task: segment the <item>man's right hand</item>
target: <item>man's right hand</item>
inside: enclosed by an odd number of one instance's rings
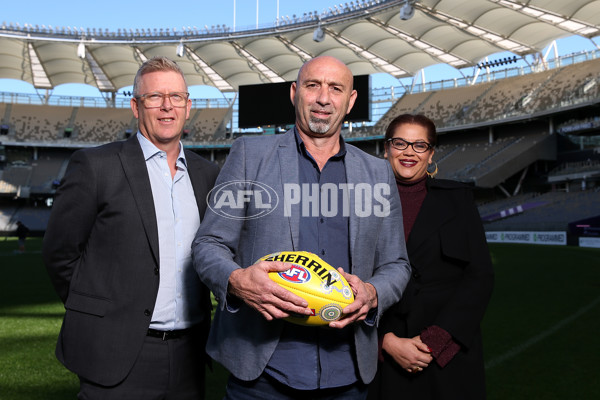
[[[287,317],[292,313],[303,315],[311,315],[312,313],[308,306],[308,302],[300,297],[280,286],[268,277],[268,272],[281,272],[290,268],[291,264],[278,261],[261,261],[246,268],[241,268],[234,271],[230,274],[229,280],[228,293],[241,299],[251,307],[255,309],[263,315],[265,319],[269,321]]]

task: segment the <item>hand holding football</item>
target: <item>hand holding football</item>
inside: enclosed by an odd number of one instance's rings
[[[343,308],[355,301],[353,292],[345,278],[334,268],[328,264],[315,254],[303,251],[285,251],[266,255],[259,260],[268,261],[280,261],[293,264],[288,270],[281,272],[270,272],[269,277],[276,283],[304,299],[309,303],[308,308],[312,310],[312,316],[295,315],[285,318],[290,322],[302,325],[309,325],[313,326],[326,325],[341,318]]]

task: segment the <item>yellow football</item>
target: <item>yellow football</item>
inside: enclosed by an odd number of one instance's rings
[[[281,261],[293,264],[288,270],[281,272],[270,272],[269,277],[276,283],[304,299],[308,302],[308,306],[312,311],[312,315],[306,316],[295,314],[285,319],[291,322],[302,325],[309,325],[313,326],[326,325],[341,318],[343,308],[354,301],[353,292],[345,278],[335,269],[315,254],[303,251],[286,251],[269,254],[259,260],[272,261]]]

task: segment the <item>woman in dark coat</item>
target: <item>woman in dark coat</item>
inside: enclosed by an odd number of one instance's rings
[[[386,131],[385,154],[394,171],[402,204],[406,243],[413,274],[400,302],[387,311],[381,322],[379,331],[381,347],[379,371],[369,390],[369,399],[434,399],[481,400],[485,398],[484,366],[480,325],[493,288],[493,270],[482,224],[469,187],[456,181],[432,179],[438,169],[433,159],[436,136],[435,124],[425,116],[404,114],[394,119]],[[427,172],[434,163],[435,172]]]

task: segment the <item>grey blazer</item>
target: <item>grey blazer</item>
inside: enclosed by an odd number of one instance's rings
[[[216,311],[207,346],[207,353],[241,380],[254,380],[261,374],[277,345],[284,322],[280,320],[268,322],[257,312],[244,304],[234,310],[226,305],[228,280],[232,270],[252,265],[261,257],[270,253],[287,250],[303,250],[298,248],[300,211],[298,207],[292,208],[291,214],[284,211],[284,183],[299,183],[298,154],[293,129],[283,135],[243,138],[235,141],[215,186],[215,190],[222,187],[232,191],[255,189],[249,182],[256,182],[262,187],[269,186],[277,195],[280,203],[268,214],[257,208],[262,202],[247,202],[243,208],[231,208],[225,217],[217,207],[209,207],[193,244],[194,265],[202,281],[212,290],[220,304]],[[410,277],[410,271],[402,230],[401,207],[392,170],[387,162],[369,155],[348,144],[345,162],[347,182],[355,185],[361,183],[390,185],[386,197],[390,215],[361,217],[350,211],[349,223],[351,259],[351,272],[364,281],[373,284],[378,294],[378,316],[399,299]],[[376,327],[361,322],[354,325],[357,358],[361,378],[366,383],[371,381],[376,371],[377,355],[377,342]],[[350,195],[350,210],[354,210],[355,202],[354,196]],[[262,213],[262,217],[244,218]],[[209,204],[215,205],[214,193]]]

